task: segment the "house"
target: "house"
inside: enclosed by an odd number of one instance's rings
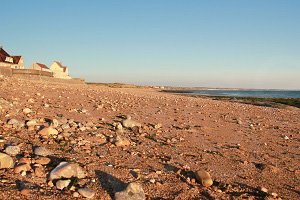
[[[4,67],[8,67],[16,69],[24,69],[24,61],[22,56],[12,56],[5,51],[1,46],[0,49],[0,66]]]
[[[33,63],[31,67],[30,66],[31,69],[43,71],[52,72],[45,64],[37,63]]]
[[[58,61],[54,61],[50,68],[53,73],[53,76],[56,78],[67,79],[71,79],[71,78],[68,73],[68,67],[64,66],[59,62]]]

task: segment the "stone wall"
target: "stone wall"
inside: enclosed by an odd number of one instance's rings
[[[62,79],[54,78],[52,72],[48,72],[44,71],[29,69],[14,69],[7,67],[0,66],[0,75],[2,75],[10,77],[14,77],[27,80],[40,80],[52,82],[61,83],[81,84],[85,83],[84,79],[77,78],[69,79]]]

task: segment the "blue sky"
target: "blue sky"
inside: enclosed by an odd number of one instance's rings
[[[271,88],[300,89],[300,0],[113,0],[109,1],[93,0],[53,0],[49,1],[31,0],[2,0],[0,14],[2,21],[0,43],[10,54],[23,54],[27,66],[36,61],[50,65],[53,60],[59,60],[70,67],[71,76],[82,77],[89,81],[100,82],[124,82],[140,84],[186,86],[230,87],[257,88]]]

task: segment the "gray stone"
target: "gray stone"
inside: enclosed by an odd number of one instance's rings
[[[53,169],[50,173],[49,179],[52,180],[64,178],[69,178],[74,177],[81,178],[85,178],[86,174],[82,168],[77,164],[75,163],[61,162],[57,167]]]

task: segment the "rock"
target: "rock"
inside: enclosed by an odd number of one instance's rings
[[[79,197],[79,193],[78,192],[74,192],[73,195],[73,197],[78,198]]]
[[[38,125],[37,121],[34,119],[32,120],[30,120],[26,122],[26,124],[28,127],[33,126],[34,126]]]
[[[6,123],[9,125],[11,125],[15,128],[19,128],[25,125],[19,121],[15,119],[11,119]]]
[[[31,170],[31,168],[29,164],[22,164],[20,165],[19,165],[14,168],[14,172],[18,174],[22,172],[26,172],[30,170]]]
[[[30,189],[23,189],[19,192],[24,196],[26,196],[30,195],[31,191]]]
[[[120,192],[115,193],[115,200],[144,200],[146,199],[144,191],[140,184],[136,183],[130,183],[125,190],[124,190]]]
[[[263,193],[268,193],[268,189],[264,187],[260,187],[260,191],[265,192]]]
[[[9,168],[13,168],[14,166],[14,162],[12,158],[8,155],[4,153],[1,153],[0,151],[0,169]]]
[[[49,179],[52,180],[63,178],[72,178],[70,177],[84,178],[86,175],[84,171],[79,165],[75,163],[61,162],[57,167],[53,169],[50,173]]]
[[[57,135],[58,133],[58,131],[54,128],[50,127],[46,127],[44,128],[38,132],[39,135],[47,137],[53,135]]]
[[[210,187],[213,183],[213,179],[212,181],[210,174],[207,172],[203,170],[200,170],[195,173],[196,177],[196,178],[202,185],[206,187]]]
[[[126,146],[130,146],[131,142],[127,139],[124,139],[118,136],[117,136],[115,141],[114,144],[119,147]]]
[[[63,190],[64,188],[68,187],[69,183],[70,185],[71,180],[60,180],[56,182],[56,186],[59,190]]]
[[[34,154],[40,156],[48,156],[53,154],[51,151],[44,147],[36,147],[34,150]]]
[[[92,190],[88,188],[81,188],[79,189],[78,190],[79,194],[86,198],[93,198],[95,194],[96,193]]]
[[[285,141],[286,140],[289,140],[289,137],[288,136],[284,136]]]
[[[141,127],[141,124],[140,123],[133,120],[132,120],[130,116],[128,116],[127,119],[123,120],[122,123],[123,127],[128,128],[132,128],[136,126],[139,127]]]
[[[51,161],[51,159],[46,157],[42,157],[37,159],[34,161],[34,162],[41,165],[46,165],[50,163]]]
[[[23,111],[23,113],[27,115],[28,114],[32,112],[30,108],[24,108]]]
[[[34,170],[34,172],[35,176],[40,177],[45,177],[45,171],[43,167],[36,167]]]
[[[19,146],[7,146],[4,151],[6,153],[12,156],[14,156],[20,153],[20,150]]]

